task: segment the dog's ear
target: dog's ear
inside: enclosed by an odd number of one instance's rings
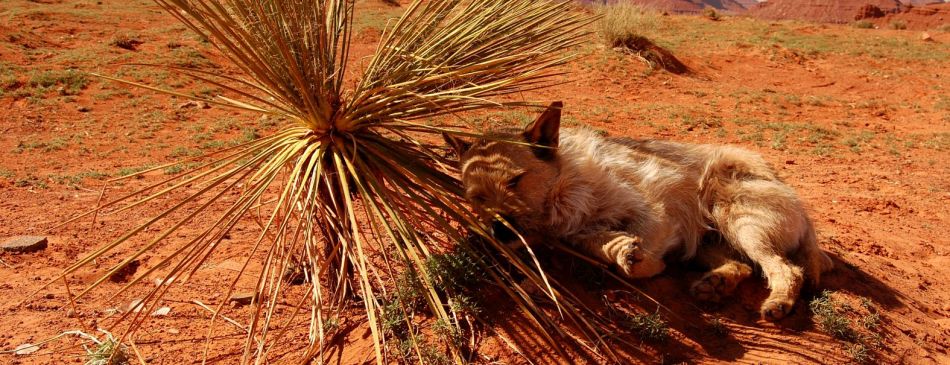
[[[442,135],[445,141],[448,145],[452,147],[455,152],[460,159],[469,148],[471,147],[472,143],[467,142],[457,137],[444,132],[443,131]]]
[[[545,160],[553,159],[555,153],[554,149],[558,147],[561,112],[563,106],[562,102],[558,101],[552,103],[534,122],[528,125],[523,133],[523,136],[527,142],[544,147],[532,147],[534,154],[539,158]]]

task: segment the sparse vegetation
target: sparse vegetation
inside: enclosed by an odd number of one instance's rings
[[[656,13],[628,3],[618,3],[611,5],[598,7],[597,11],[602,17],[600,21],[600,32],[607,46],[624,50],[631,53],[639,58],[651,68],[660,68],[678,74],[689,72],[687,66],[666,49],[655,44],[641,33],[645,28],[656,24]]]
[[[905,22],[900,20],[895,20],[897,21],[892,21],[889,25],[890,29],[900,30],[904,30],[908,27],[907,26]]]
[[[710,20],[717,21],[721,20],[721,16],[718,11],[714,8],[710,7],[705,7],[707,8],[704,8],[702,13],[705,18]]]
[[[854,21],[853,25],[855,28],[862,29],[872,29],[875,27],[874,23],[867,20],[860,20],[855,22]]]
[[[845,342],[845,350],[856,363],[863,364],[871,363],[874,358],[873,350],[881,346],[881,336],[878,332],[879,330],[880,317],[869,298],[861,297],[859,302],[864,314],[860,315],[848,305],[835,299],[835,293],[828,291],[824,291],[809,303],[809,307],[817,320],[821,329],[833,337]],[[859,321],[863,330],[859,330],[853,327],[849,314],[862,316]]]
[[[667,322],[657,313],[650,314],[642,313],[629,315],[625,322],[625,326],[636,334],[642,340],[650,342],[661,342],[666,341],[669,337],[669,330]]]
[[[121,48],[134,51],[137,47],[143,43],[138,37],[132,35],[124,34],[115,37],[110,43],[110,45]]]

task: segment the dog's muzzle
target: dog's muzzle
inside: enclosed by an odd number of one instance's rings
[[[516,229],[518,229],[514,219],[507,217],[502,217],[503,220],[509,224],[507,225],[501,221],[496,219],[492,222],[491,231],[492,236],[497,240],[503,243],[512,241],[516,240],[518,236],[508,225]]]

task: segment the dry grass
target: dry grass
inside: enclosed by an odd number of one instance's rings
[[[656,13],[628,3],[618,3],[613,5],[597,7],[597,11],[601,18],[599,28],[606,45],[610,47],[632,53],[653,68],[661,68],[675,74],[687,73],[689,68],[669,51],[657,45],[645,36],[641,35],[643,31],[652,30],[658,23]]]

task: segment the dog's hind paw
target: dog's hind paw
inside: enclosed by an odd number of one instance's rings
[[[733,293],[727,286],[726,279],[718,273],[710,272],[705,274],[702,278],[693,283],[690,289],[691,294],[696,298],[703,301],[718,302],[723,298]]]
[[[635,238],[624,244],[619,253],[617,259],[617,263],[624,275],[631,278],[644,278],[653,276],[662,272],[665,268],[665,264],[662,259],[655,258],[649,253],[643,250],[639,245],[639,239]]]
[[[739,283],[748,277],[752,272],[751,267],[745,264],[736,262],[732,262],[724,265],[712,271],[708,272],[692,284],[690,291],[693,296],[702,301],[718,302],[724,298],[733,294]]]
[[[763,304],[761,308],[761,315],[763,319],[770,321],[777,321],[787,316],[792,310],[796,301],[789,298],[768,298]]]

